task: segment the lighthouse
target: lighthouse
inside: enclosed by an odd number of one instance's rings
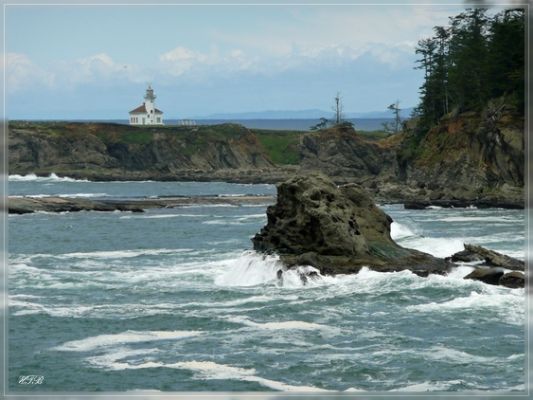
[[[129,112],[129,121],[130,125],[163,125],[163,112],[155,108],[155,101],[156,97],[152,88],[149,84],[144,97],[144,101],[142,105]]]

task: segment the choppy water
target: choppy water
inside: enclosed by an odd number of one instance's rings
[[[142,214],[86,212],[55,214],[43,213],[9,216],[9,390],[68,391],[121,391],[139,389],[170,391],[390,391],[524,391],[524,344],[525,298],[523,289],[510,289],[462,279],[472,268],[464,265],[450,275],[421,278],[408,272],[378,273],[367,270],[352,276],[323,277],[304,286],[294,273],[287,273],[282,287],[276,283],[277,260],[250,252],[250,237],[266,223],[265,206],[195,206],[151,211]],[[524,257],[524,220],[522,211],[462,209],[405,210],[399,205],[382,207],[395,219],[392,235],[400,244],[444,257],[462,249],[462,242],[476,243],[518,257]],[[8,191],[14,195],[138,196],[204,194],[274,194],[273,186],[217,183],[137,182],[113,183],[82,182],[56,178],[12,177]],[[33,374],[46,377],[42,385],[19,386],[18,376]]]

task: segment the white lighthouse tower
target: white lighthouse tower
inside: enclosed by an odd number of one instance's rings
[[[156,97],[152,88],[149,84],[144,97],[144,103],[140,106],[129,112],[129,121],[130,125],[163,125],[163,112],[155,108],[155,101]]]

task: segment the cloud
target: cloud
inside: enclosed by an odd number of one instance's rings
[[[149,72],[138,66],[122,62],[115,61],[112,57],[105,53],[100,53],[90,56],[69,61],[63,61],[59,62],[54,66],[56,73],[61,75],[63,83],[71,87],[81,84],[84,84],[106,80],[125,80],[137,83],[145,82],[151,78]]]
[[[331,68],[356,62],[361,56],[369,57],[375,62],[396,69],[412,64],[413,47],[408,43],[389,45],[378,43],[368,43],[357,47],[344,45],[313,45],[291,46],[289,52],[258,54],[260,51],[253,55],[241,49],[234,49],[222,52],[215,48],[208,52],[198,52],[185,47],[179,46],[160,55],[159,59],[161,63],[159,73],[168,74],[174,77],[193,77],[197,80],[206,80],[230,73],[246,73],[267,76],[271,76],[289,71]]]
[[[173,76],[180,76],[188,72],[196,75],[203,73],[216,72],[228,72],[248,70],[253,66],[256,60],[249,57],[241,49],[232,49],[222,53],[216,47],[208,52],[198,52],[182,46],[178,46],[173,49],[162,54],[158,57],[161,63],[162,71],[168,73]]]
[[[6,84],[6,89],[8,93],[11,93],[23,90],[37,86],[45,86],[49,87],[53,85],[55,80],[55,75],[47,71],[34,63],[26,54],[16,53],[7,53],[2,60],[2,69],[5,64]]]

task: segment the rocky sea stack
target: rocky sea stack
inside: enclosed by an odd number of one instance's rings
[[[396,244],[390,237],[391,217],[378,208],[367,192],[358,185],[350,184],[338,187],[328,178],[320,173],[293,178],[277,186],[277,203],[267,208],[267,225],[252,239],[255,250],[268,253],[277,253],[288,267],[299,265],[310,265],[317,268],[324,274],[357,273],[364,265],[376,271],[397,271],[407,269],[421,276],[426,276],[430,273],[445,274],[453,264],[449,262],[418,251],[404,248]]]

